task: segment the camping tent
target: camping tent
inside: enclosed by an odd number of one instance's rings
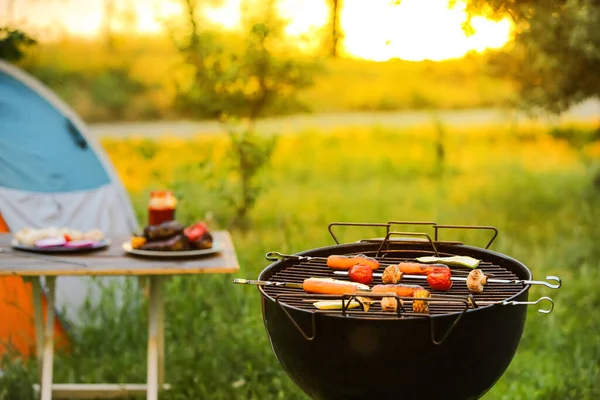
[[[83,122],[76,113],[40,82],[15,66],[0,60],[0,214],[10,231],[14,232],[25,227],[39,228],[52,226],[65,227],[86,231],[96,228],[101,230],[109,237],[118,234],[128,234],[138,230],[138,225],[129,198],[108,158],[99,145],[89,135]],[[0,332],[22,335],[13,319],[8,327],[9,314],[32,317],[31,300],[23,298],[29,291],[22,289],[26,286],[20,279],[6,278],[0,283]],[[79,277],[60,277],[56,283],[56,307],[67,311],[69,319],[74,320],[79,307],[92,289],[91,278]],[[15,296],[20,297],[15,305]],[[7,338],[0,336],[0,341]]]

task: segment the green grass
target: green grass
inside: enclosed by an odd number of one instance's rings
[[[270,166],[261,177],[267,189],[252,212],[253,226],[249,232],[232,231],[241,269],[235,276],[253,278],[268,264],[263,255],[270,250],[290,253],[334,243],[326,230],[330,221],[384,222],[390,220],[434,220],[440,223],[495,225],[501,233],[491,248],[523,261],[538,279],[558,274],[565,282],[559,291],[534,287],[529,298],[548,295],[557,302],[553,314],[543,316],[530,307],[524,334],[516,355],[503,377],[484,399],[600,399],[600,323],[596,312],[600,299],[595,283],[600,276],[600,225],[600,192],[592,184],[596,164],[585,161],[563,140],[538,130],[521,128],[518,132],[495,128],[472,130],[445,129],[445,158],[441,177],[434,156],[435,132],[426,127],[398,131],[379,128],[333,132],[306,132],[281,138]],[[160,399],[307,399],[285,374],[272,353],[262,321],[259,296],[255,287],[232,285],[232,276],[173,277],[166,286],[166,379],[174,388]],[[76,341],[71,356],[61,355],[56,360],[56,382],[141,382],[145,381],[146,305],[143,297],[133,287],[128,289],[124,308],[116,308],[113,291],[107,290],[100,307],[90,307],[83,313],[84,323],[76,332]],[[229,179],[223,168],[221,138],[215,137],[158,145],[139,175],[131,175],[143,189],[130,191],[139,216],[143,216],[149,188],[162,184],[175,187],[183,198],[180,217],[186,222],[201,218],[209,211],[214,214],[213,229],[222,228],[231,216],[222,193],[212,189],[216,182]],[[139,142],[114,140],[103,143],[123,176],[138,161],[133,156]],[[449,231],[443,238],[463,240],[480,246],[485,244],[488,235]],[[382,233],[373,229],[340,229],[344,242]],[[163,165],[162,156],[172,159],[174,175],[153,173]],[[16,363],[13,381],[26,379]]]

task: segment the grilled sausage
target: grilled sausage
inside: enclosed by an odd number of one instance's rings
[[[337,280],[330,278],[309,278],[304,280],[303,285],[304,291],[308,293],[327,294],[336,294],[340,295],[347,294],[353,294],[361,290],[368,290],[369,286],[360,283]]]
[[[374,258],[360,254],[354,256],[332,255],[327,258],[327,267],[337,270],[349,270],[353,266],[357,264],[368,265],[373,271],[379,269],[379,262]]]
[[[416,285],[393,284],[391,285],[376,285],[372,287],[372,292],[377,293],[394,293],[398,296],[403,297],[414,297],[416,291],[425,290],[422,286]]]
[[[401,272],[407,275],[427,275],[432,272],[437,268],[444,268],[449,269],[449,267],[443,264],[423,264],[411,262],[402,262],[398,264],[398,266]]]

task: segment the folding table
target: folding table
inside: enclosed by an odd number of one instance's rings
[[[32,278],[33,287],[37,358],[41,369],[41,381],[40,386],[41,400],[49,400],[53,398],[108,398],[146,392],[147,400],[157,400],[159,389],[168,389],[169,385],[164,385],[164,319],[163,284],[166,277],[177,275],[210,274],[221,274],[234,273],[240,269],[230,234],[226,231],[212,231],[214,241],[222,250],[218,253],[197,258],[163,258],[159,259],[135,257],[127,254],[120,246],[131,237],[115,237],[107,249],[84,253],[47,255],[13,250],[10,245],[12,238],[12,234],[0,234],[0,276],[20,276],[26,279]],[[149,278],[149,303],[147,361],[147,384],[53,384],[53,378],[55,299],[55,279],[61,276],[85,276],[133,276]],[[43,324],[40,279],[43,275],[46,281],[48,303],[45,329]]]

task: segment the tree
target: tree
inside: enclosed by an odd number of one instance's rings
[[[342,7],[342,0],[330,0],[330,25],[331,33],[330,40],[329,55],[334,58],[338,57],[340,39],[342,38],[340,22],[340,11]]]
[[[560,114],[571,106],[589,98],[600,98],[600,0],[468,0],[467,9],[469,18],[477,14],[495,18],[510,16],[514,22],[516,29],[514,41],[511,46],[492,57],[490,63],[493,73],[510,78],[518,85],[521,103],[531,111],[544,110],[551,113]],[[582,135],[569,130],[554,129],[550,132],[553,136],[565,139],[575,149],[581,151],[585,145],[600,139],[600,127],[594,132],[586,132]],[[593,182],[596,188],[600,190],[600,166],[598,164]],[[470,28],[469,19],[465,27]]]
[[[186,115],[197,118],[215,118],[221,121],[229,137],[232,172],[238,178],[235,189],[225,188],[226,198],[232,203],[234,214],[230,224],[246,229],[249,225],[248,215],[263,189],[258,180],[258,174],[269,162],[276,143],[276,137],[263,137],[255,131],[256,120],[266,114],[304,108],[297,96],[300,90],[313,84],[312,76],[317,70],[317,65],[313,60],[299,58],[297,49],[290,47],[284,35],[285,24],[277,13],[274,0],[246,0],[241,26],[241,35],[231,32],[225,34],[212,31],[207,24],[203,24],[196,0],[183,0],[186,17],[186,35],[171,34],[181,55],[191,79],[184,84],[180,84],[175,102],[176,107]]]
[[[14,62],[21,60],[24,56],[24,47],[35,45],[36,41],[24,32],[17,29],[12,29],[5,27],[0,27],[0,59],[3,59]]]
[[[596,0],[467,0],[467,9],[469,17],[480,15],[493,18],[511,17],[515,25],[515,39],[507,48],[493,56],[490,63],[493,73],[510,78],[515,81],[518,87],[522,105],[534,110],[543,110],[558,114],[564,111],[571,106],[589,98],[600,97],[600,14],[600,2]],[[467,28],[471,25],[467,22]]]

